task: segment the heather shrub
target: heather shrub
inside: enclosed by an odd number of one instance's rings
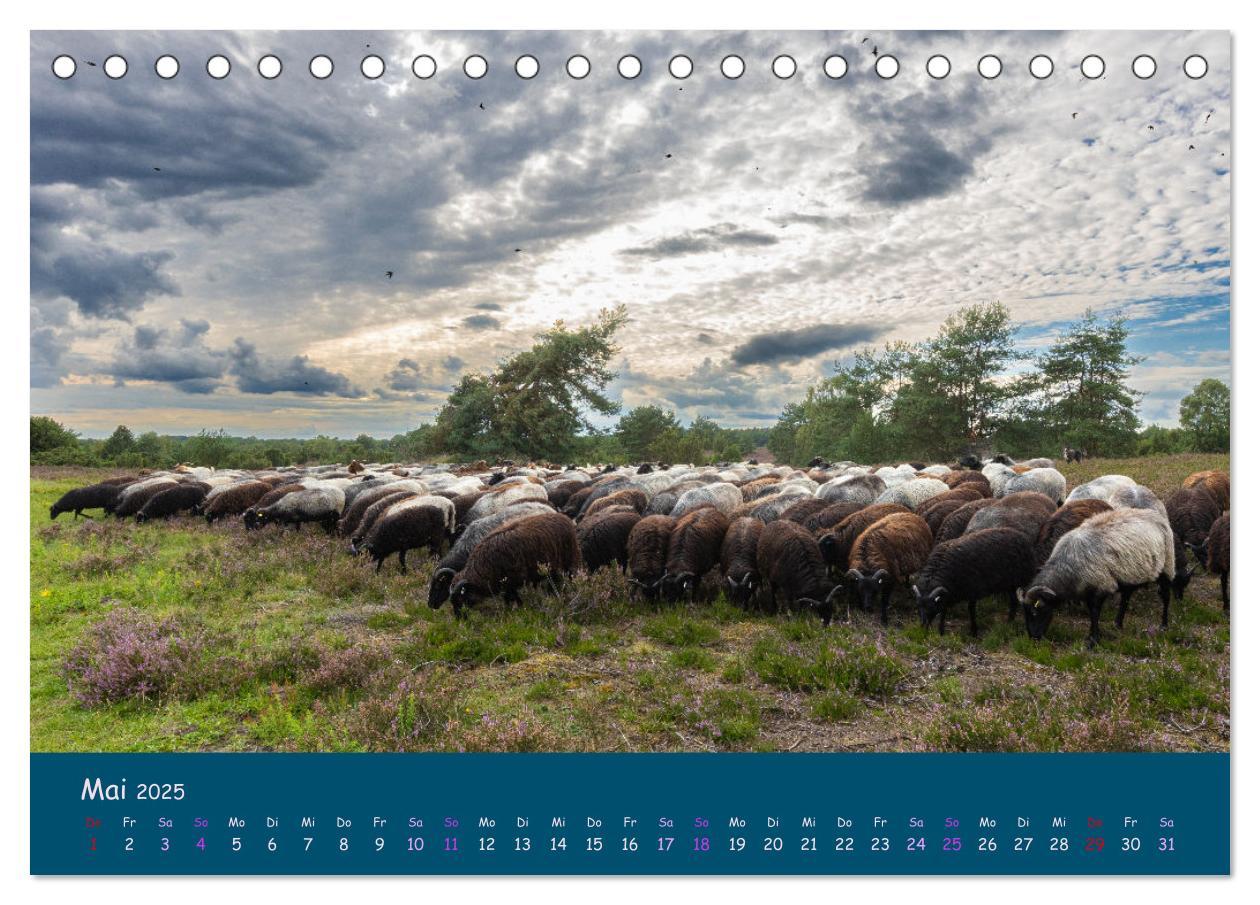
[[[205,647],[201,633],[191,630],[175,618],[157,619],[132,607],[117,607],[88,629],[84,636],[64,659],[61,669],[70,693],[83,707],[94,707],[129,700],[146,702],[194,688],[190,673]]]

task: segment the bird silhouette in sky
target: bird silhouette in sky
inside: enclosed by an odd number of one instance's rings
[[[666,159],[668,159],[672,158],[672,153],[667,153],[665,156]]]
[[[1213,109],[1209,111],[1209,112],[1206,116],[1204,122],[1206,123],[1214,112],[1214,109]]]
[[[1195,150],[1195,146],[1194,144],[1190,144],[1188,149],[1192,151]]]
[[[872,55],[878,55],[878,50],[877,46],[873,45],[872,46]]]
[[[394,272],[391,270],[387,270],[385,273],[387,279],[392,279]]]
[[[1078,112],[1073,112],[1071,115],[1074,120],[1078,117]]]
[[[869,40],[869,36],[865,37],[864,37],[860,43],[863,44],[868,43],[870,39]]]
[[[478,106],[481,110],[485,110],[486,109],[484,103],[485,102],[480,102]]]
[[[152,169],[156,172],[160,172],[161,170],[161,168],[156,166]]]
[[[514,251],[516,253],[521,253],[523,249],[519,248],[515,248]]]
[[[1148,129],[1149,131],[1153,131],[1154,130],[1154,126],[1152,125],[1148,125]]]
[[[92,61],[88,61],[84,60],[85,64],[91,67],[96,67],[96,63]]]

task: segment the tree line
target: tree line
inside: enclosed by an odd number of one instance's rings
[[[676,413],[652,404],[624,412],[606,390],[615,377],[616,335],[628,318],[624,306],[601,311],[593,323],[572,329],[559,320],[528,349],[502,360],[492,372],[464,374],[432,422],[385,440],[362,434],[355,438],[271,439],[231,436],[222,430],[203,430],[192,437],[133,432],[121,424],[107,440],[85,439],[50,417],[33,415],[30,424],[31,463],[163,468],[182,462],[236,468],[360,461],[398,461],[699,462],[744,460],[766,446],[777,461],[802,464],[815,457],[873,462],[952,458],[966,452],[1006,451],[1018,456],[1055,455],[1068,445],[1099,457],[1229,449],[1229,388],[1217,379],[1202,380],[1181,402],[1180,427],[1142,426],[1136,410],[1141,394],[1127,384],[1132,369],[1141,359],[1128,351],[1129,330],[1123,318],[1101,319],[1091,312],[1069,326],[1039,355],[1020,350],[1008,308],[995,303],[968,307],[947,318],[936,335],[920,343],[895,342],[863,349],[787,407],[772,428],[729,428],[701,415],[684,425]],[[591,419],[621,414],[614,427],[601,429]]]

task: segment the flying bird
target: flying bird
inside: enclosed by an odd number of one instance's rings
[[[391,270],[387,270],[385,273],[387,279],[392,279],[394,272]]]
[[[872,46],[872,55],[878,55],[878,50],[877,46],[873,45]]]
[[[1152,125],[1148,125],[1148,130],[1152,131],[1154,130],[1154,126]]]
[[[1214,112],[1214,107],[1206,116],[1204,122],[1206,123]]]
[[[162,168],[154,166],[153,169],[156,172],[160,172]]]
[[[869,40],[869,36],[865,37],[864,37],[860,43],[863,44],[867,43],[870,39]]]
[[[87,61],[85,60],[86,65],[93,67],[96,67],[96,63],[92,61]]]
[[[1195,150],[1195,146],[1194,144],[1190,144],[1188,149],[1192,151]]]
[[[521,253],[523,249],[519,248],[515,248],[514,251],[516,253]]]
[[[665,156],[666,159],[668,159],[672,158],[672,153],[667,153]]]
[[[485,102],[480,102],[478,106],[481,110],[485,110],[486,109],[484,103]]]
[[[1073,112],[1071,115],[1074,120],[1078,117],[1078,112]]]

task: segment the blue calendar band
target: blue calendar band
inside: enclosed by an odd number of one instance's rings
[[[1230,869],[1229,757],[1223,754],[35,754],[31,756],[31,872],[39,874],[1227,874]]]

